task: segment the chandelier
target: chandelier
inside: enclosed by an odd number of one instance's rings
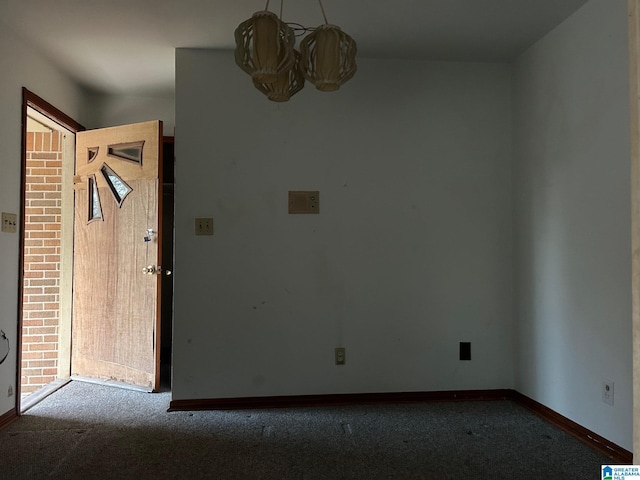
[[[325,23],[315,28],[308,28],[295,23],[287,23],[282,20],[283,0],[281,0],[280,17],[269,10],[269,0],[267,0],[264,11],[257,12],[249,19],[241,23],[235,31],[236,48],[235,53],[235,61],[240,68],[251,76],[254,86],[270,100],[278,102],[285,102],[302,89],[306,80],[312,83],[320,91],[329,92],[338,90],[340,86],[353,77],[357,69],[355,59],[357,48],[355,41],[337,26],[328,23],[322,1],[318,0]],[[299,50],[295,50],[296,36],[307,35],[300,41]]]

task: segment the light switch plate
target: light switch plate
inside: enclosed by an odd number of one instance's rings
[[[213,218],[195,218],[195,235],[213,235],[214,228],[213,225]]]
[[[1,231],[9,233],[17,233],[17,215],[9,213],[2,212],[1,217]]]

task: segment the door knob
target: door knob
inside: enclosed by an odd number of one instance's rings
[[[142,269],[143,274],[150,275],[159,274],[161,270],[160,268],[153,265],[148,265]]]
[[[149,265],[142,269],[142,273],[146,275],[160,275],[164,272],[161,266]],[[172,271],[170,270],[165,270],[164,273],[167,277],[168,276],[172,275]]]

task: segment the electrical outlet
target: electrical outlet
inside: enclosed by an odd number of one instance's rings
[[[1,231],[9,233],[17,233],[17,215],[9,213],[2,212],[1,217]]]
[[[195,235],[213,235],[213,218],[195,218]]]
[[[9,385],[8,390],[8,397],[14,396],[13,395],[13,390],[11,385]]]
[[[602,401],[612,406],[614,405],[614,381],[603,381],[602,394]]]
[[[346,349],[343,347],[339,347],[335,348],[335,364],[338,365],[345,365],[346,361]]]

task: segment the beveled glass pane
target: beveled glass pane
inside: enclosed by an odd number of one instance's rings
[[[97,156],[98,155],[99,147],[89,147],[88,150],[88,163],[92,162]]]
[[[112,145],[108,145],[108,155],[136,163],[142,165],[142,157],[144,141],[138,141],[140,142],[135,142]]]
[[[100,200],[99,193],[96,181],[95,175],[88,175],[88,188],[87,192],[88,202],[88,223],[92,223],[90,222],[103,219]]]
[[[101,171],[119,207],[120,207],[126,197],[133,189],[122,179],[105,163],[101,168]]]

